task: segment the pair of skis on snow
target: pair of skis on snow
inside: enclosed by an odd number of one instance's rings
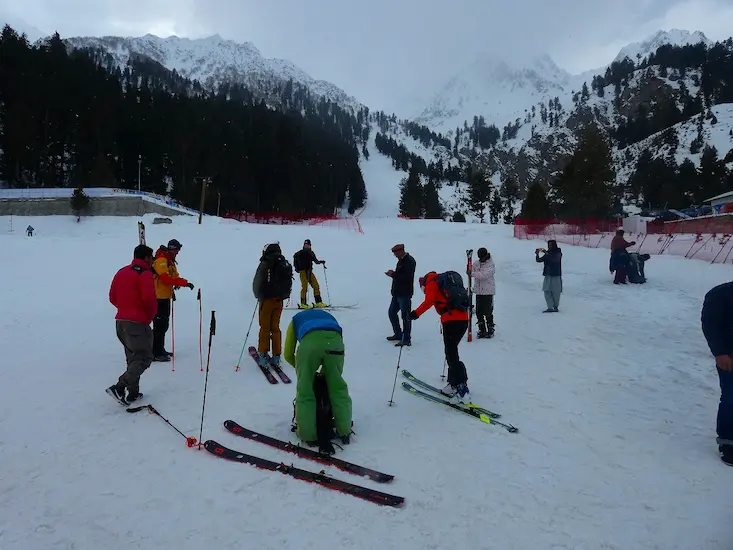
[[[290,384],[291,380],[282,369],[279,365],[274,364],[268,354],[268,365],[263,365],[259,363],[259,354],[257,350],[254,346],[251,346],[247,349],[249,354],[262,372],[270,384],[276,384],[279,382],[272,373],[273,370],[285,384]]]
[[[398,507],[404,503],[404,497],[396,496],[327,476],[324,471],[318,473],[302,469],[280,462],[276,462],[230,449],[212,440],[207,440],[203,447],[213,455],[232,461],[249,464],[262,469],[280,472],[301,480],[317,484],[330,489],[339,491],[377,504]],[[222,424],[232,434],[252,440],[301,457],[334,467],[354,475],[365,477],[379,483],[391,482],[394,476],[336,458],[301,446],[252,431],[231,420],[227,420]]]
[[[447,398],[439,389],[415,377],[409,371],[402,369],[402,375],[414,384],[431,392],[430,394],[417,389],[407,382],[402,383],[403,389],[414,395],[435,403],[438,403],[478,419],[487,424],[494,424],[502,427],[511,433],[517,433],[518,429],[510,424],[503,423],[498,420],[501,416],[500,414],[471,403],[465,404],[452,403]]]

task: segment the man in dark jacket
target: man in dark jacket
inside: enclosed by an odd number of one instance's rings
[[[310,239],[306,239],[302,249],[294,254],[293,265],[295,271],[299,273],[301,284],[301,299],[298,305],[299,309],[306,309],[310,307],[307,303],[308,286],[312,286],[314,294],[315,307],[323,308],[328,306],[322,300],[319,283],[313,271],[313,264],[322,264],[326,270],[325,260],[319,260],[312,249]]]
[[[113,279],[109,292],[109,302],[117,308],[116,323],[116,333],[125,350],[127,369],[119,378],[117,383],[107,388],[106,392],[121,403],[127,405],[143,397],[139,390],[139,382],[141,375],[150,365],[153,359],[153,332],[150,325],[156,315],[158,307],[152,268],[153,260],[153,250],[145,245],[138,245],[135,249],[132,263],[120,269]]]
[[[388,315],[393,328],[393,336],[386,337],[388,341],[397,341],[396,346],[406,345],[411,347],[411,321],[409,316],[411,309],[411,299],[414,293],[414,278],[416,266],[416,262],[410,254],[406,253],[404,244],[396,244],[391,250],[398,259],[396,269],[385,271],[386,275],[392,278],[391,294],[392,298],[388,311]],[[403,327],[401,330],[397,312],[401,313]]]
[[[713,287],[705,296],[701,314],[702,331],[707,341],[710,350],[715,359],[721,390],[721,394],[717,417],[717,440],[720,456],[724,463],[733,466],[733,361],[731,357],[733,353],[733,281]]]
[[[559,306],[560,298],[562,291],[562,253],[555,240],[548,240],[548,250],[536,248],[536,262],[544,264],[543,271],[544,280],[543,283],[543,290],[546,302],[548,308],[542,312],[559,312]],[[540,252],[544,252],[542,256],[539,256]]]

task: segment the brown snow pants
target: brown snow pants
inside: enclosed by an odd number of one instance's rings
[[[270,341],[272,341],[272,355],[281,355],[282,349],[282,335],[280,327],[280,321],[283,308],[283,301],[279,299],[264,299],[259,301],[259,325],[258,352],[262,353],[270,351]]]
[[[117,336],[124,348],[127,366],[127,370],[119,377],[118,385],[126,387],[131,395],[139,392],[139,381],[142,374],[151,364],[153,357],[153,332],[150,325],[138,322],[122,320],[116,320],[116,330]]]

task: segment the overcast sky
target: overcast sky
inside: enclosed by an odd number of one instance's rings
[[[58,31],[62,36],[107,35],[139,36],[149,32],[161,36],[177,35],[196,39],[218,33],[224,38],[254,43],[265,56],[289,59],[315,77],[333,82],[373,108],[388,110],[417,91],[433,91],[482,50],[517,59],[546,52],[562,67],[574,73],[608,64],[625,44],[641,40],[658,30],[674,28],[703,31],[711,40],[722,40],[733,34],[733,0],[374,0],[358,2],[335,0],[0,0],[0,19],[31,25],[44,32]]]

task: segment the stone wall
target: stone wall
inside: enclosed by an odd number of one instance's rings
[[[109,197],[91,197],[89,208],[81,215],[86,216],[134,216],[138,217],[150,213],[156,213],[168,216],[189,215],[185,212],[146,200],[139,196],[125,195]],[[42,198],[38,199],[0,199],[0,216],[7,216],[11,215],[20,216],[69,215],[74,215],[70,205],[70,198]]]

